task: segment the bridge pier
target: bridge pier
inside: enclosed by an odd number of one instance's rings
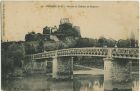
[[[52,61],[52,77],[56,79],[58,78],[57,71],[58,73],[58,59],[57,58],[53,58]]]
[[[52,72],[52,78],[57,79],[73,79],[73,57],[65,57],[61,58],[53,58],[52,62],[53,60],[52,64],[53,62],[52,66],[53,65],[52,69],[53,67]]]
[[[131,79],[131,72],[132,62],[131,60],[123,59],[116,59],[108,58],[104,58],[104,90],[107,91],[115,91],[113,90],[118,91],[125,90],[130,91],[132,90],[131,85],[132,84]]]

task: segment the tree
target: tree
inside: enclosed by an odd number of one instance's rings
[[[41,33],[37,33],[35,37],[35,41],[36,40],[40,41],[43,40],[43,37]]]
[[[32,54],[36,53],[35,48],[35,46],[33,44],[29,43],[25,43],[25,53],[28,54]]]
[[[24,48],[22,44],[13,43],[13,44],[8,47],[8,52],[9,50],[8,55],[8,56],[14,60],[14,66],[17,67],[21,67],[22,66],[22,62],[21,62],[24,58],[24,54],[25,56],[24,52],[25,54],[24,49]]]
[[[92,47],[97,45],[97,40],[96,39],[84,38],[80,38],[78,42],[77,43],[76,47]]]
[[[112,39],[106,39],[107,43],[107,47],[115,47],[116,41]]]
[[[130,40],[130,47],[134,48],[136,43],[136,40],[132,38]]]
[[[135,36],[133,32],[131,32],[130,41],[130,47],[134,48],[136,45],[135,46],[136,43]]]
[[[22,66],[22,62],[24,58],[25,52],[24,51],[24,47],[23,43],[13,42],[12,41],[9,45],[7,42],[6,45],[8,44],[9,46],[8,45],[6,49],[5,48],[3,44],[2,45],[2,62],[1,60],[2,64],[2,71],[3,75],[8,75],[6,74],[11,73],[17,68],[21,68]]]
[[[98,39],[98,46],[101,47],[107,46],[107,39],[102,36]]]
[[[123,40],[124,39],[119,39],[121,40],[118,40],[117,46],[121,48],[129,48],[131,44],[129,39]]]
[[[44,51],[44,45],[43,41],[39,41],[39,45],[37,47],[37,52],[39,53]]]
[[[43,34],[50,34],[51,31],[49,27],[47,25],[44,29],[43,27]]]
[[[29,32],[29,33],[25,35],[25,41],[34,41],[35,39],[35,32]]]

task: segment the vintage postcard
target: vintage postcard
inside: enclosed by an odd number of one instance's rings
[[[4,91],[139,91],[139,1],[2,1],[1,4],[1,72],[1,90]]]

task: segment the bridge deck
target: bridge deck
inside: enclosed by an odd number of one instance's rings
[[[103,48],[91,47],[93,48],[89,47],[91,48],[75,48],[63,49],[59,50],[51,51],[40,53],[29,55],[26,56],[29,57],[29,58],[34,60],[35,59],[51,58],[57,57],[70,56],[90,56],[103,57],[107,57],[118,58],[133,59],[139,59],[139,49],[137,48]]]

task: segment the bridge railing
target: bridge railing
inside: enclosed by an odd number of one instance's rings
[[[109,51],[105,48],[72,48],[70,49],[66,49],[58,50],[58,51],[57,55],[60,56],[106,56],[107,55],[107,51]]]
[[[117,58],[125,58],[138,59],[139,57],[139,49],[137,48],[113,48],[112,51],[112,57]]]
[[[36,59],[49,58],[57,57],[70,56],[95,56],[102,57],[106,57],[110,54],[108,54],[109,50],[111,50],[111,57],[118,58],[127,58],[138,59],[139,53],[139,52],[138,48],[97,48],[91,47],[93,48],[75,48],[63,49],[54,51],[50,51],[36,54],[30,55],[31,60],[32,59]]]

